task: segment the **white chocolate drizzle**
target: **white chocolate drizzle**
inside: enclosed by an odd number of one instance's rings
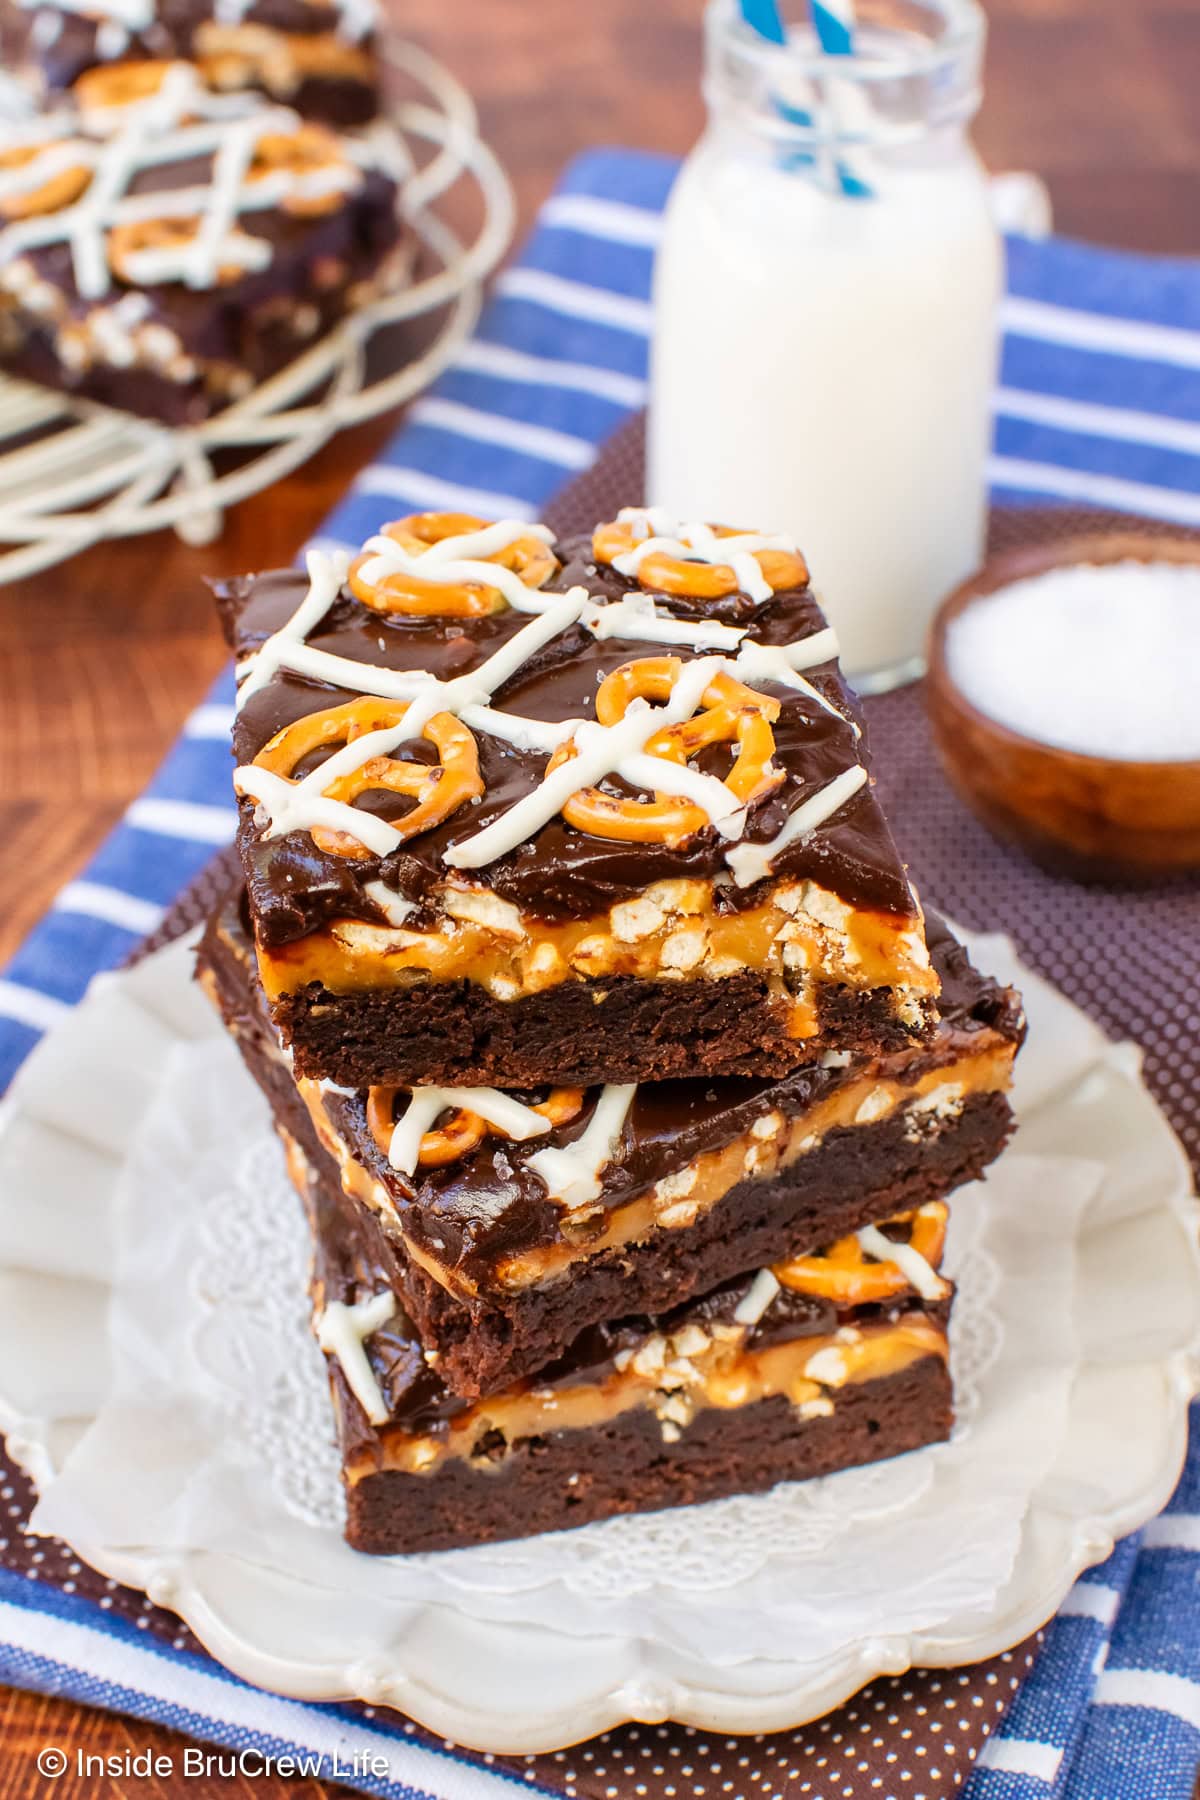
[[[597,1198],[602,1190],[601,1172],[613,1160],[619,1145],[638,1084],[607,1084],[601,1092],[591,1119],[579,1138],[563,1147],[548,1146],[528,1157],[526,1165],[544,1183],[551,1198],[572,1209]]]
[[[677,522],[658,508],[627,508],[618,513],[618,521],[633,524],[638,541],[631,550],[613,559],[612,566],[621,574],[636,578],[645,559],[655,553],[711,565],[728,565],[733,571],[741,590],[757,603],[769,600],[774,592],[754,554],[767,549],[796,554],[795,542],[786,536],[751,533],[718,536],[711,526],[698,522]]]
[[[236,790],[257,802],[256,820],[261,813],[265,841],[295,830],[310,830],[314,827],[350,833],[376,856],[385,857],[403,841],[400,831],[371,813],[326,796],[321,789],[341,776],[356,772],[369,758],[387,756],[408,733],[405,722],[399,726],[366,733],[346,744],[301,781],[293,781],[253,764],[236,769],[234,780]]]
[[[461,1109],[473,1113],[517,1142],[545,1134],[553,1128],[546,1117],[502,1090],[489,1087],[457,1087],[419,1086],[412,1089],[409,1105],[392,1130],[388,1151],[388,1160],[391,1167],[410,1177],[417,1169],[421,1141],[444,1111]]]
[[[379,25],[379,15],[375,0],[334,0],[339,16],[338,32],[348,41],[357,42],[369,35]]]
[[[246,179],[260,138],[268,133],[291,134],[301,125],[296,113],[241,96],[217,96],[203,87],[192,65],[177,62],[167,72],[158,91],[143,101],[84,114],[84,128],[106,134],[97,142],[78,135],[70,140],[71,165],[90,170],[90,182],[77,201],[56,211],[15,220],[0,230],[0,264],[51,243],[66,242],[70,248],[76,289],[83,300],[99,300],[111,289],[107,234],[116,225],[174,219],[198,220],[195,236],[172,247],[139,252],[129,266],[129,280],[179,283],[198,290],[214,286],[222,268],[256,269],[266,266],[273,253],[269,241],[240,229],[241,215],[277,208],[288,198],[314,199],[361,185],[360,162],[371,163],[373,154],[366,145],[339,138],[342,160],[321,168],[300,171],[279,167],[253,180]],[[130,193],[133,179],[146,170],[205,156],[213,159],[211,181],[205,185]],[[10,190],[34,192],[47,177],[44,155],[8,175]],[[0,148],[29,141],[24,130],[0,136]]]
[[[112,20],[102,20],[97,27],[95,41],[96,53],[102,61],[113,61],[123,56],[131,41],[131,34],[127,28]]]
[[[840,651],[834,628],[827,627],[808,638],[783,646],[764,645],[752,640],[745,642],[739,651],[737,665],[740,677],[751,685],[756,681],[769,680],[803,693],[832,715],[849,724],[856,738],[861,738],[861,728],[854,719],[845,714],[799,672],[836,658]]]
[[[363,884],[363,892],[380,910],[389,924],[397,928],[402,927],[410,916],[418,910],[416,903],[403,897],[381,880],[375,879]]]
[[[460,715],[473,729],[497,737],[519,749],[550,754],[571,736],[575,728],[575,721],[545,721],[532,719],[483,706],[468,706]]]
[[[52,7],[46,7],[45,0],[19,0],[22,9],[76,14],[89,18],[97,18],[115,23],[132,33],[146,30],[152,25],[154,18],[154,0],[55,0]]]
[[[837,636],[830,627],[787,646],[767,646],[748,641],[746,629],[711,621],[688,621],[660,611],[648,594],[631,594],[607,604],[587,596],[577,619],[598,641],[613,638],[737,652],[736,673],[746,681],[767,679],[808,693],[830,712],[837,711],[799,672],[837,658]],[[349,568],[349,554],[308,551],[309,592],[289,621],[240,666],[239,707],[282,667],[383,698],[406,698],[414,681],[431,679],[421,672],[399,673],[310,649],[304,641],[326,615]],[[451,584],[469,580],[498,588],[519,612],[546,612],[559,596],[527,587],[514,572],[480,560],[533,533],[550,545],[556,540],[548,528],[505,519],[480,531],[449,537],[414,554],[383,534],[370,539],[364,552],[375,560],[361,569],[362,578],[372,582],[398,571],[430,582]],[[330,586],[333,562],[341,572]],[[538,732],[548,729],[540,722],[531,722]]]
[[[479,669],[451,682],[440,682],[426,671],[394,671],[315,649],[305,641],[327,615],[345,582],[351,559],[347,552],[310,549],[306,554],[309,589],[292,617],[260,647],[239,664],[238,710],[282,668],[364,695],[406,701],[438,688],[445,698],[441,710],[459,711],[449,696],[473,682],[480,688],[480,699],[467,704],[485,705],[492,692],[542,644],[577,622],[589,598],[582,587],[547,596],[521,585],[528,604],[519,609],[552,621],[554,628],[541,634],[527,626]],[[476,534],[464,534],[431,547],[448,551],[440,561],[426,568],[423,556],[408,557],[409,570],[424,579],[459,581],[462,573],[445,573],[459,563],[458,548]],[[531,531],[525,522],[502,521],[488,530],[504,533],[500,547]],[[556,728],[512,717],[514,731],[527,727],[532,734],[528,747],[544,747],[537,734]],[[524,647],[505,675],[483,679],[485,670],[499,669],[505,652],[518,644]],[[481,562],[482,572],[469,577],[496,585],[512,572]],[[370,540],[400,550],[389,538]]]
[[[746,809],[731,794],[726,784],[686,763],[680,764],[647,754],[635,754],[622,759],[615,772],[636,787],[677,795],[693,802],[703,809],[722,835],[731,836],[743,828]]]
[[[577,753],[546,775],[540,784],[479,833],[447,849],[443,860],[452,867],[473,868],[485,866],[517,847],[553,818],[574,794],[615,773],[637,785],[646,785],[647,769],[661,791],[685,794],[701,805],[724,836],[736,837],[744,825],[746,812],[725,785],[669,760],[642,755],[646,743],[658,730],[691,718],[715,675],[731,666],[723,657],[698,658],[684,665],[667,701],[658,707],[636,698],[622,717],[609,727],[592,720],[577,722],[572,736]],[[626,774],[628,764],[634,763],[634,773]]]
[[[388,534],[374,535],[364,546],[360,579],[370,587],[396,574],[439,585],[479,584],[498,590],[512,609],[519,612],[543,612],[547,599],[523,581],[519,572],[488,560],[523,538],[533,537],[550,546],[555,542],[554,533],[542,525],[503,519],[473,532],[454,535],[432,543],[418,552],[410,551]]]
[[[623,636],[667,643],[690,644],[697,649],[726,648],[742,643],[738,658],[739,673],[746,682],[767,678],[805,693],[835,717],[847,717],[798,672],[836,659],[840,651],[835,631],[830,627],[785,647],[763,645],[748,639],[748,630],[707,620],[692,624],[659,612],[649,594],[639,593],[607,606],[597,606],[595,622],[583,620],[597,637]],[[748,533],[720,539],[708,525],[681,524],[661,508],[623,508],[617,520],[631,525],[636,542],[635,549],[612,561],[617,572],[636,576],[643,561],[655,551],[707,563],[729,562],[745,593],[758,602],[771,598],[772,590],[752,552],[768,548],[799,554],[793,539]],[[856,736],[862,736],[857,722],[847,718]]]
[[[374,0],[328,0],[338,19],[337,33],[348,42],[358,42],[376,27],[378,20]],[[228,26],[235,26],[243,23],[254,4],[254,0],[214,0],[213,17],[218,23]],[[23,0],[23,3],[36,3],[36,0]],[[105,0],[111,10],[112,0]]]
[[[485,560],[531,533],[552,544],[553,533],[524,521],[502,520],[479,530],[447,537],[414,554],[384,534],[368,541],[362,575],[373,582],[395,571],[440,583],[476,582],[497,587],[516,609],[533,617],[476,670],[446,682],[422,670],[397,671],[320,650],[305,641],[331,610],[349,570],[346,552],[308,551],[309,590],[289,620],[239,666],[238,709],[283,669],[363,695],[409,703],[402,724],[357,738],[297,783],[250,764],[234,772],[237,791],[257,801],[265,838],[315,826],[349,832],[375,855],[386,856],[404,840],[397,828],[357,807],[328,799],[322,790],[333,781],[418,735],[435,712],[451,712],[471,729],[548,756],[570,739],[576,751],[490,825],[444,851],[444,864],[461,869],[483,868],[526,842],[578,792],[615,774],[634,787],[679,796],[699,806],[723,838],[740,839],[748,814],[723,782],[690,765],[647,754],[644,746],[657,731],[692,718],[714,676],[728,672],[748,683],[768,681],[801,691],[837,717],[844,717],[800,672],[837,658],[837,638],[829,627],[787,646],[758,645],[740,628],[674,619],[641,595],[602,605],[579,586],[560,596],[529,588],[515,572]],[[635,698],[622,718],[609,727],[594,720],[541,721],[491,707],[491,696],[542,646],[578,622],[600,639],[616,636],[689,646],[736,647],[737,655],[697,657],[684,665],[668,700],[659,707]],[[824,822],[867,780],[866,770],[855,765],[801,805],[769,845],[739,845],[725,854],[738,886],[747,886],[769,873],[773,857]],[[649,531],[662,521],[654,511],[639,513]],[[647,535],[637,550],[658,540]]]
[[[348,1385],[370,1423],[376,1426],[385,1423],[389,1416],[388,1409],[364,1348],[365,1340],[388,1323],[397,1311],[396,1295],[390,1290],[384,1291],[351,1305],[338,1301],[328,1303],[316,1319],[316,1336],[320,1348],[338,1361]]]
[[[935,1272],[925,1257],[910,1243],[894,1242],[875,1225],[861,1228],[856,1234],[859,1245],[865,1253],[879,1262],[894,1264],[920,1297],[929,1302],[940,1300],[950,1292],[950,1285]]]
[[[32,147],[45,139],[51,139],[28,161],[12,168],[0,169],[0,202],[35,192],[40,187],[85,164],[86,157],[74,142],[58,140],[54,130],[55,121],[38,121],[35,127],[21,133],[24,146]]]
[[[205,274],[209,258],[209,248],[202,233],[190,243],[145,249],[127,254],[122,263],[123,278],[138,286],[149,286],[179,281],[193,288],[211,285]],[[273,250],[267,240],[231,226],[220,241],[221,267],[245,273],[259,272],[270,265]]]
[[[770,1268],[763,1268],[758,1271],[751,1285],[736,1307],[733,1315],[734,1323],[751,1328],[759,1323],[780,1291],[780,1283]]]
[[[98,22],[98,48],[105,61],[124,53],[130,36],[147,31],[154,24],[155,12],[154,0],[55,0],[48,6],[45,0],[17,0],[23,10],[36,10],[39,17],[60,14],[76,14]],[[373,0],[329,0],[337,16],[339,35],[351,42],[358,42],[373,29],[378,19]],[[215,0],[212,17],[223,25],[241,25],[255,0]],[[106,28],[116,27],[122,34],[120,40],[101,38]]]
[[[44,54],[50,50],[61,36],[65,21],[62,12],[39,6],[31,24],[29,42],[35,53]],[[36,0],[21,0],[21,5],[33,5]],[[21,105],[25,103],[25,96],[21,95]]]
[[[396,676],[396,696],[409,702],[400,724],[366,733],[350,742],[298,782],[251,763],[235,770],[235,789],[259,803],[265,822],[264,839],[315,825],[352,834],[377,856],[385,856],[404,839],[395,827],[355,806],[328,798],[322,790],[340,776],[352,774],[374,757],[387,757],[400,743],[418,738],[435,713],[452,712],[473,728],[474,708],[485,709],[494,689],[504,683],[535,651],[577,619],[586,594],[581,587],[570,592],[543,613],[536,615],[477,669],[445,683],[421,671]]]
[[[725,854],[737,887],[750,886],[771,873],[774,861],[791,844],[809,835],[836,813],[869,779],[866,770],[860,763],[842,772],[798,807],[775,837],[764,844],[739,844]]]
[[[304,640],[323,620],[337,598],[348,572],[350,557],[346,552],[308,549],[305,560],[309,583],[305,597],[287,622],[238,667],[239,684],[236,701],[239,710],[253,694],[269,683],[281,667],[300,673],[308,673],[294,658],[309,649]],[[361,666],[349,659],[333,659],[354,670]]]
[[[689,622],[659,611],[650,594],[632,593],[620,601],[608,603],[593,601],[585,611],[581,621],[598,641],[614,637],[629,641],[640,641],[679,645],[705,650],[736,649],[746,636],[746,630],[716,621]]]

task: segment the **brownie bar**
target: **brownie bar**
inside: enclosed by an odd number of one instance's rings
[[[974,1097],[947,1138],[942,1156],[917,1158],[897,1121],[855,1132],[838,1132],[822,1158],[821,1185],[813,1191],[786,1180],[742,1183],[691,1231],[659,1234],[659,1241],[599,1253],[572,1278],[512,1296],[508,1307],[468,1308],[428,1272],[410,1264],[405,1281],[406,1304],[425,1341],[437,1346],[438,1366],[448,1386],[468,1396],[486,1392],[551,1360],[584,1322],[615,1314],[628,1305],[663,1310],[753,1267],[781,1261],[791,1243],[799,1254],[849,1237],[877,1221],[905,1216],[934,1205],[983,1173],[1008,1135],[1011,1119],[1002,1094]],[[895,1179],[880,1178],[892,1151],[899,1165]],[[839,1188],[838,1182],[859,1178],[864,1186]]]
[[[896,1374],[846,1389],[832,1415],[807,1418],[778,1395],[740,1410],[702,1413],[665,1456],[660,1427],[650,1412],[632,1412],[586,1433],[552,1433],[515,1443],[499,1478],[458,1461],[440,1468],[427,1482],[382,1466],[347,1480],[345,1535],[352,1548],[375,1554],[431,1551],[541,1534],[627,1513],[653,1511],[768,1490],[783,1482],[811,1479],[904,1454],[948,1438],[953,1425],[952,1389],[945,1361],[931,1354]]]
[[[630,1309],[658,1313],[758,1267],[839,1239],[871,1223],[927,1205],[981,1174],[1006,1141],[1012,1121],[1004,1091],[1024,1025],[1016,995],[978,974],[939,920],[929,920],[929,940],[943,990],[941,1023],[931,1044],[882,1060],[805,1068],[780,1082],[731,1081],[649,1084],[630,1097],[611,1153],[582,1192],[553,1197],[539,1152],[572,1152],[595,1118],[602,1096],[554,1092],[540,1102],[565,1117],[551,1129],[515,1142],[453,1105],[437,1106],[407,1171],[394,1166],[390,1136],[410,1099],[378,1088],[366,1096],[294,1079],[290,1058],[278,1043],[255,976],[247,921],[239,895],[231,895],[209,924],[199,961],[214,998],[279,1120],[313,1159],[317,1142],[337,1161],[346,1191],[377,1216],[402,1257],[404,1302],[449,1389],[468,1397],[493,1390],[554,1360],[583,1328]],[[538,1103],[538,1093],[498,1098]]]
[[[193,61],[209,86],[221,92],[253,90],[340,129],[364,125],[377,114],[379,99],[374,37],[375,9],[371,0],[242,0],[231,10],[207,0],[144,0],[144,6],[110,6],[99,0],[85,11],[40,0],[19,0],[28,20],[23,56],[37,92],[45,100],[56,102],[90,72],[113,73],[145,60]]]
[[[331,1174],[322,1179],[293,1140],[288,1161],[307,1210],[314,1237],[314,1324],[328,1360],[344,1469],[348,1543],[364,1552],[390,1554],[442,1549],[527,1536],[629,1512],[656,1510],[752,1491],[890,1457],[948,1437],[954,1419],[946,1339],[951,1288],[924,1302],[908,1289],[886,1305],[847,1307],[776,1285],[764,1274],[744,1279],[662,1319],[632,1318],[587,1332],[550,1369],[481,1403],[449,1396],[392,1295],[393,1253],[370,1217],[348,1203]]]
[[[918,907],[869,781],[861,720],[799,553],[783,539],[721,534],[630,508],[586,539],[556,545],[546,527],[419,514],[388,527],[356,557],[312,554],[307,575],[286,570],[228,583],[217,592],[242,679],[234,738],[240,837],[263,985],[300,1074],[339,1083],[524,1084],[782,1073],[833,1050],[868,1056],[924,1038],[936,1018],[936,987]]]
[[[198,90],[186,64],[161,65],[150,95],[124,109],[126,131],[97,136],[85,120],[53,116],[0,129],[0,367],[67,392],[179,426],[201,421],[296,359],[348,311],[405,280],[408,249],[397,215],[397,186],[381,150],[247,98],[233,112]],[[240,155],[245,171],[231,193],[217,173]],[[88,214],[89,196],[99,187],[112,196],[98,217]]]

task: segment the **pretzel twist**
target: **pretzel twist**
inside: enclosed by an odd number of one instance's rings
[[[712,564],[655,550],[641,561],[636,578],[642,588],[676,598],[706,600],[723,598],[740,591],[740,582],[731,564]],[[797,553],[778,550],[762,550],[753,553],[765,579],[775,592],[808,585],[809,573],[804,558]],[[593,533],[592,550],[597,561],[608,564],[636,549],[641,539],[635,536],[633,521],[618,520],[599,525]],[[744,536],[742,528],[712,527],[717,537]]]
[[[11,193],[0,200],[0,218],[11,221],[57,211],[71,204],[81,196],[90,183],[92,171],[82,159],[78,164],[61,170],[23,190]],[[63,147],[63,140],[50,143],[16,146],[0,152],[0,171],[17,171],[27,167],[49,152]]]
[[[389,755],[371,757],[356,769],[333,779],[322,791],[325,797],[350,804],[366,792],[382,790],[415,799],[416,804],[408,813],[389,822],[404,840],[432,828],[452,815],[463,803],[484,793],[473,732],[453,715],[444,711],[431,717],[420,734],[436,746],[440,757],[437,764],[410,762]],[[331,749],[369,733],[401,724],[409,703],[366,697],[302,718],[278,731],[253,760],[255,764],[291,781],[299,764],[318,750]],[[318,848],[330,853],[360,859],[372,853],[349,832],[313,825],[311,835]]]
[[[307,121],[288,131],[264,133],[258,138],[247,176],[250,182],[284,172],[299,179],[328,170],[351,170],[352,166],[344,155],[336,135],[326,127]],[[296,217],[319,217],[338,210],[344,203],[344,191],[332,185],[327,191],[314,193],[290,192],[279,203],[282,211]]]
[[[904,1293],[911,1284],[896,1263],[870,1260],[853,1233],[837,1241],[821,1254],[799,1257],[774,1267],[774,1274],[783,1286],[832,1301],[839,1306],[856,1306],[882,1302]],[[913,1214],[899,1215],[888,1224],[908,1223],[911,1227],[910,1245],[935,1269],[940,1263],[945,1244],[947,1211],[945,1204],[934,1203]]]
[[[205,20],[197,27],[192,50],[205,82],[221,92],[240,88],[258,80],[273,94],[289,97],[308,76],[360,82],[372,80],[372,58],[362,46],[346,43],[336,32],[290,33],[254,23],[224,24],[216,20]]]
[[[98,65],[81,73],[72,85],[72,94],[81,112],[104,112],[121,109],[149,99],[158,93],[170,71],[180,65],[166,58],[122,61]]]
[[[451,1111],[450,1116],[422,1136],[418,1152],[418,1163],[423,1166],[444,1166],[474,1152],[489,1135],[508,1136],[502,1129],[465,1108]],[[376,1086],[369,1090],[367,1104],[367,1123],[376,1144],[384,1154],[388,1153],[395,1122],[394,1109],[397,1094],[409,1091],[395,1086]],[[565,1124],[577,1116],[583,1105],[584,1089],[563,1087],[551,1089],[547,1099],[531,1108],[555,1126]]]
[[[739,752],[724,782],[740,805],[750,805],[778,787],[785,775],[770,764],[776,746],[772,725],[780,710],[779,702],[744,685],[725,671],[716,675],[702,696],[702,710],[692,718],[661,729],[648,739],[644,752],[679,765],[711,745],[736,742]],[[710,823],[703,807],[685,798],[656,791],[652,799],[607,794],[594,786],[576,792],[561,808],[568,823],[592,836],[634,842],[657,842],[674,848]],[[614,670],[597,689],[597,719],[606,727],[620,721],[635,698],[666,702],[684,665],[678,656],[639,658]],[[555,751],[547,767],[547,774],[577,753],[570,739]]]
[[[112,272],[121,280],[138,285],[135,257],[148,251],[185,249],[194,242],[201,228],[201,220],[196,217],[167,217],[115,224],[109,231],[107,241],[107,257]],[[218,266],[217,283],[223,285],[239,280],[246,272],[237,262]]]
[[[419,617],[483,617],[506,610],[508,603],[499,589],[477,583],[443,584],[395,571],[376,582],[366,581],[363,571],[373,558],[363,553],[352,562],[347,579],[352,592],[364,604],[382,613]],[[485,528],[489,521],[470,515],[446,512],[414,514],[384,526],[382,532],[414,556],[449,537],[473,533]],[[536,534],[521,537],[486,560],[516,572],[527,587],[541,588],[559,566],[553,552]]]

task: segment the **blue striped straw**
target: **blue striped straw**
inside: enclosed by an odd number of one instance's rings
[[[850,0],[810,0],[810,8],[814,26],[823,52],[831,56],[845,56],[854,54],[854,17]]]
[[[849,4],[840,5],[838,0],[811,0],[814,24],[823,52],[829,55],[853,54],[852,12]],[[746,25],[766,42],[785,48],[788,40],[776,0],[739,0],[741,14]],[[840,157],[835,162],[835,172],[839,188],[843,195],[854,198],[870,197],[871,187]],[[800,127],[812,129],[812,114],[777,99],[774,104],[781,117]],[[791,168],[813,168],[817,159],[811,151],[796,150],[788,153],[784,165]]]
[[[776,0],[740,0],[740,8],[744,22],[764,40],[782,46],[786,44],[787,40]]]
[[[823,53],[832,58],[852,57],[855,51],[853,0],[809,0],[812,21]],[[863,174],[856,158],[844,153],[837,160],[836,170],[840,189],[846,196],[859,198],[872,197],[873,189]],[[830,78],[831,104],[836,108],[837,84]]]

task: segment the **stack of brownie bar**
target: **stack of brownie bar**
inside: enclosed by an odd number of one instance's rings
[[[236,580],[218,592],[240,679],[234,742],[244,884],[209,921],[200,973],[270,1104],[312,1229],[314,1326],[328,1363],[345,1475],[349,1542],[369,1552],[400,1552],[490,1541],[822,1475],[944,1439],[953,1419],[946,1336],[953,1289],[939,1271],[950,1193],[984,1172],[1012,1128],[1006,1092],[1023,1027],[1018,997],[977,973],[944,926],[922,916],[872,789],[862,721],[798,550],[787,538],[684,523],[632,507],[578,540],[559,543],[544,526],[426,513],[390,524],[355,555],[310,551],[306,567]]]
[[[99,0],[81,9],[64,0],[32,9],[20,55],[33,105],[0,123],[0,368],[78,396],[176,425],[200,423],[296,359],[345,314],[405,282],[412,249],[398,213],[399,187],[408,167],[394,133],[369,125],[379,101],[369,5],[357,0],[249,0],[124,0]]]

